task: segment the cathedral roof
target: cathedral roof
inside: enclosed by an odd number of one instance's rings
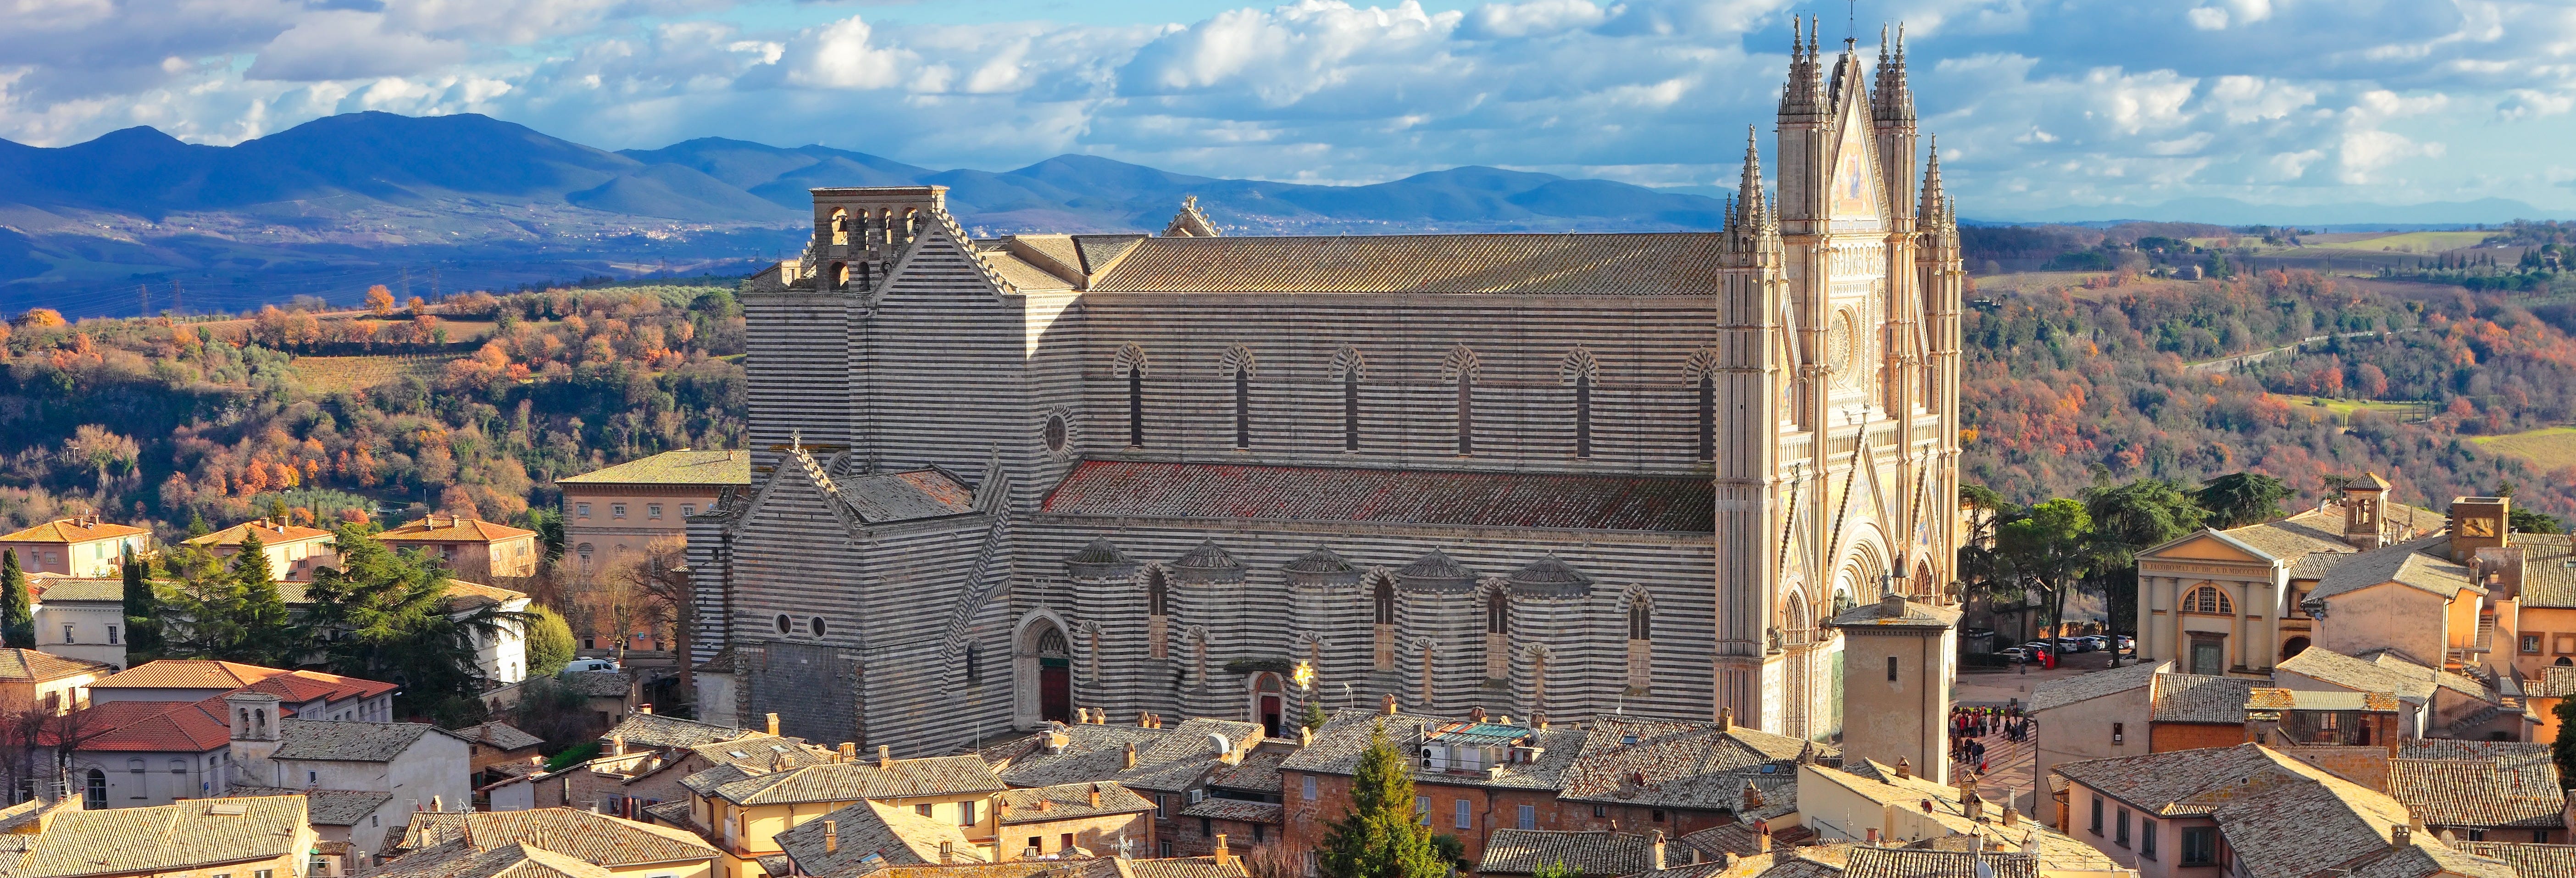
[[[1067,557],[1065,562],[1076,577],[1099,578],[1127,575],[1136,568],[1136,563],[1105,537],[1099,537]]]
[[[1090,281],[1093,292],[1300,293],[1485,293],[1636,295],[1701,295],[1722,285],[1725,247],[1721,235],[1701,233],[1556,235],[1494,234],[1216,237],[1157,237],[1136,239],[1129,251]]]
[[[1283,573],[1293,586],[1345,585],[1357,583],[1359,570],[1345,558],[1322,545],[1283,565]]]
[[[1437,525],[1476,527],[1638,531],[1708,535],[1714,531],[1714,488],[1706,476],[1589,475],[1123,461],[1083,461],[1051,492],[1041,509],[1047,514],[1117,518],[1178,518]]]
[[[1178,576],[1186,582],[1240,582],[1245,568],[1229,553],[1210,538],[1175,560],[1172,565]]]
[[[1578,597],[1590,594],[1593,579],[1571,565],[1559,559],[1551,552],[1510,574],[1507,581],[1512,591],[1519,595],[1543,597]]]
[[[1434,549],[1397,572],[1396,579],[1410,590],[1461,591],[1474,587],[1475,575],[1439,549]]]

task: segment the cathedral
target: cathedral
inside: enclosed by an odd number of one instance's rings
[[[814,236],[803,257],[758,274],[745,291],[753,481],[689,521],[701,646],[712,713],[777,714],[788,734],[929,753],[1086,711],[1250,720],[1290,733],[1308,707],[1374,706],[1391,694],[1409,712],[1455,715],[1471,710],[1565,721],[1613,715],[1736,722],[1821,741],[1838,735],[1842,637],[1819,621],[1890,594],[1946,603],[1956,541],[1960,267],[1957,226],[1933,156],[1921,158],[1901,38],[1868,67],[1853,42],[1828,60],[1810,32],[1794,40],[1767,185],[1753,136],[1721,232],[1228,237],[1192,202],[1159,234],[964,235],[936,186],[814,189]]]

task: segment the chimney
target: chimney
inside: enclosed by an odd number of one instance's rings
[[[1122,764],[1122,770],[1133,770],[1137,765],[1137,752],[1135,744],[1131,741],[1125,745]]]
[[[1220,833],[1215,835],[1214,849],[1212,855],[1216,865],[1222,867],[1230,864],[1231,858],[1226,834]]]
[[[1866,843],[1871,846],[1877,846],[1880,841],[1880,830],[1874,826],[1866,830]]]
[[[939,862],[944,865],[953,863],[955,855],[955,842],[950,840],[942,840],[939,845]]]
[[[766,731],[768,735],[775,736],[780,733],[779,719],[778,714],[774,712],[766,713]]]
[[[837,820],[823,820],[824,831],[824,849],[826,853],[836,853],[838,848],[837,827]]]
[[[1718,717],[1718,726],[1720,731],[1731,731],[1734,724],[1734,713],[1732,707],[1725,707],[1720,710]]]
[[[1756,843],[1758,853],[1768,853],[1772,851],[1773,841],[1771,832],[1766,821],[1756,821],[1757,832]]]
[[[1756,810],[1765,807],[1764,796],[1759,788],[1752,780],[1748,778],[1740,796],[1740,805],[1743,810]]]
[[[626,755],[627,750],[625,740],[622,735],[612,735],[610,741],[610,751],[612,756],[621,756]]]
[[[1314,738],[1314,733],[1312,727],[1301,726],[1299,730],[1299,744],[1301,747],[1306,746],[1311,746]]]
[[[1901,757],[1895,767],[1899,779],[1911,779],[1913,776],[1910,761],[1906,757]]]
[[[1151,728],[1153,724],[1152,715],[1148,712],[1139,711],[1137,722],[1137,726],[1141,728]]]
[[[638,712],[645,715],[651,715],[653,712],[653,706],[648,703],[639,705]]]
[[[1662,830],[1653,830],[1649,836],[1649,864],[1651,869],[1659,871],[1667,868],[1667,847],[1666,836]]]
[[[1100,784],[1094,781],[1088,792],[1088,806],[1094,809],[1102,808],[1102,794]]]
[[[852,742],[842,742],[838,748],[838,761],[845,763],[852,763],[856,761],[856,745]]]
[[[2405,825],[2393,825],[2390,830],[2391,838],[2390,844],[2394,848],[2403,848],[2411,846],[2412,838],[2412,828]]]
[[[1393,716],[1397,714],[1397,699],[1394,694],[1390,693],[1383,696],[1382,703],[1382,714],[1388,716]]]
[[[1486,711],[1480,706],[1473,707],[1468,711],[1467,718],[1470,722],[1483,722],[1486,718]]]
[[[1549,720],[1546,714],[1542,712],[1534,712],[1532,716],[1532,723],[1535,728],[1543,731],[1549,729]]]
[[[1051,800],[1041,797],[1037,801],[1035,807],[1040,813],[1051,811]]]
[[[894,763],[890,745],[879,745],[877,755],[878,767],[882,769],[890,769]]]
[[[2016,806],[2008,802],[2002,814],[2002,825],[2006,827],[2014,827],[2018,825],[2021,816]]]

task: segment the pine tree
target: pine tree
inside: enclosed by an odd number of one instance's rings
[[[1332,822],[1319,852],[1320,870],[1329,878],[1431,878],[1447,873],[1447,866],[1433,849],[1430,829],[1416,813],[1411,764],[1387,736],[1383,722],[1374,730],[1351,783],[1351,805],[1343,817]]]
[[[0,552],[0,644],[16,648],[33,648],[36,644],[29,586],[14,549]]]
[[[2558,726],[2556,735],[2552,744],[2552,753],[2563,779],[2576,778],[2576,697],[2562,698],[2553,710]]]
[[[131,666],[159,658],[163,649],[161,623],[162,611],[160,599],[151,581],[150,562],[138,557],[129,546],[124,552],[122,563],[123,583],[123,614],[126,619],[127,664]]]
[[[256,528],[245,528],[243,539],[231,565],[230,572],[241,598],[234,623],[241,636],[242,660],[273,666],[293,666],[298,650],[284,601],[275,581],[263,541],[258,537]]]

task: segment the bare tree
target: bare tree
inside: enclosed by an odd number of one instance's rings
[[[655,538],[647,544],[644,557],[636,561],[621,577],[633,598],[624,604],[633,608],[633,622],[659,631],[669,628],[680,675],[682,693],[694,699],[694,676],[690,656],[692,625],[686,610],[692,595],[691,575],[686,563],[685,538],[673,534]],[[624,635],[632,629],[621,626],[621,655],[624,647]]]

